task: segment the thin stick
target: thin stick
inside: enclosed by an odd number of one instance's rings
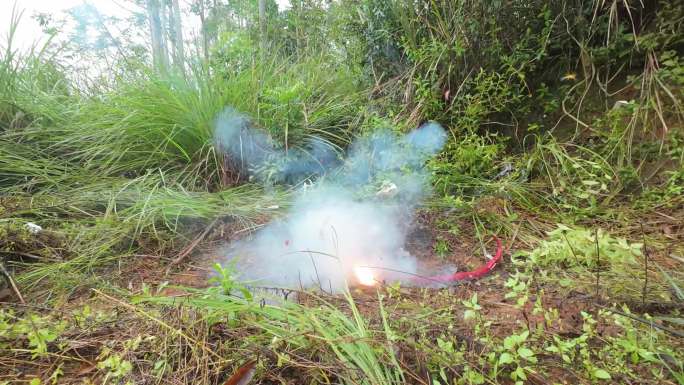
[[[648,282],[648,263],[649,257],[648,250],[643,225],[640,221],[640,228],[641,226],[643,244],[644,254],[644,283],[642,289],[642,306],[646,301],[646,297]]]
[[[577,265],[580,265],[579,260],[574,250],[574,249],[567,238],[565,231],[560,232],[563,236],[570,249],[573,256]]]
[[[632,314],[623,312],[618,309],[612,307],[608,307],[595,302],[594,304],[609,311],[626,317],[654,328],[659,329],[672,335],[682,338],[684,338],[684,333],[680,331],[667,327],[655,322],[636,316]]]
[[[0,271],[6,278],[13,290],[17,296],[21,304],[24,305],[26,304],[22,295],[11,276],[7,270],[2,262],[0,262]]]
[[[315,251],[309,250],[298,250],[296,251],[289,252],[285,253],[279,255],[283,256],[287,256],[295,254],[304,253],[309,253],[310,255],[314,254],[329,257],[337,260],[340,261],[340,258],[334,255],[324,252]]]
[[[595,240],[597,256],[596,280],[596,288],[595,297],[597,301],[599,296],[600,274],[600,250],[598,236],[598,226],[595,230]]]
[[[312,254],[310,252],[309,255],[315,272],[318,284],[320,290],[324,292],[324,288],[323,290],[322,285],[320,278],[315,262]]]
[[[4,250],[6,251],[0,251],[0,253],[7,254],[17,255],[23,257],[29,258],[37,260],[44,260],[58,262],[63,262],[63,260],[56,258],[52,258],[40,256],[35,255],[23,252],[14,251],[10,251]]]
[[[673,259],[682,263],[684,263],[684,258],[677,256],[673,254],[669,253],[667,256]]]
[[[169,274],[170,270],[176,265],[182,262],[195,248],[207,235],[211,230],[218,222],[218,217],[208,225],[202,233],[179,253],[177,257],[173,260],[171,262],[167,268],[166,274]]]

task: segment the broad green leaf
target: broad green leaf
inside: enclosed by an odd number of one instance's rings
[[[595,378],[602,379],[606,380],[611,379],[611,375],[606,371],[602,369],[596,369],[593,371],[593,375]]]
[[[527,379],[524,369],[522,367],[518,366],[515,372],[515,373],[517,376],[517,377],[522,379],[525,380]]]
[[[531,349],[523,347],[522,347],[517,350],[517,351],[520,356],[524,358],[534,357],[534,353]]]
[[[509,353],[507,352],[505,352],[501,354],[499,358],[499,365],[503,365],[508,364],[513,362],[513,356]]]
[[[516,343],[516,339],[514,338],[517,336],[509,336],[504,339],[504,348],[511,350],[515,347]]]

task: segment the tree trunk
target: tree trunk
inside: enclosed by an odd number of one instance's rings
[[[160,14],[161,34],[162,35],[161,44],[163,55],[163,59],[165,64],[165,68],[168,68],[169,60],[169,52],[168,41],[169,33],[167,11],[168,13],[167,0],[160,0],[161,5],[159,13]]]
[[[267,29],[266,20],[266,0],[259,0],[258,3],[259,16],[260,38],[260,53],[263,63],[263,58],[265,53],[267,40],[266,39],[266,33]]]
[[[166,71],[166,64],[164,48],[164,37],[162,31],[162,26],[160,16],[160,5],[159,0],[147,0],[147,8],[150,27],[151,42],[152,46],[153,64],[158,71]]]
[[[295,15],[295,49],[297,57],[301,57],[302,45],[302,31],[301,27],[302,19],[303,4],[301,0],[292,0],[291,3],[292,10]]]
[[[184,73],[184,64],[185,60],[184,55],[184,47],[182,27],[181,16],[179,4],[179,0],[172,0],[171,4],[172,8],[172,12],[173,40],[174,64]]]
[[[205,12],[204,0],[198,0],[199,6],[199,15],[201,23],[202,44],[204,57],[207,63],[209,59],[208,29],[207,31]]]

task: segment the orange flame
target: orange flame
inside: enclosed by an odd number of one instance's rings
[[[356,266],[354,270],[358,283],[365,286],[373,286],[377,283],[375,276],[371,268],[366,267]]]

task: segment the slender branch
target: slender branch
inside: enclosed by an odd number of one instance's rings
[[[17,296],[21,304],[26,304],[26,303],[22,295],[13,279],[10,274],[6,269],[3,263],[1,261],[0,263],[0,273],[5,276],[9,284],[12,288],[12,289]]]
[[[576,254],[566,235],[565,231],[562,231],[561,234],[562,234],[564,239],[569,247],[577,265],[579,265],[580,264],[579,259]]]
[[[646,296],[648,283],[648,265],[649,255],[643,225],[643,223],[640,223],[641,230],[642,234],[643,245],[644,263],[644,281],[642,289],[642,304],[645,304],[646,300]]]
[[[598,303],[594,304],[609,311],[626,317],[631,319],[661,330],[677,337],[684,338],[684,333],[680,331],[667,327],[655,322],[636,316],[632,314],[621,311],[615,308],[602,305]]]
[[[597,299],[599,298],[600,278],[600,250],[598,236],[598,226],[595,230],[595,240],[597,257],[596,276],[596,285],[595,298]]]
[[[210,223],[200,235],[181,251],[175,259],[171,261],[166,270],[166,274],[169,274],[170,270],[175,266],[181,263],[196,247],[208,234],[218,222],[219,219],[217,218]]]

